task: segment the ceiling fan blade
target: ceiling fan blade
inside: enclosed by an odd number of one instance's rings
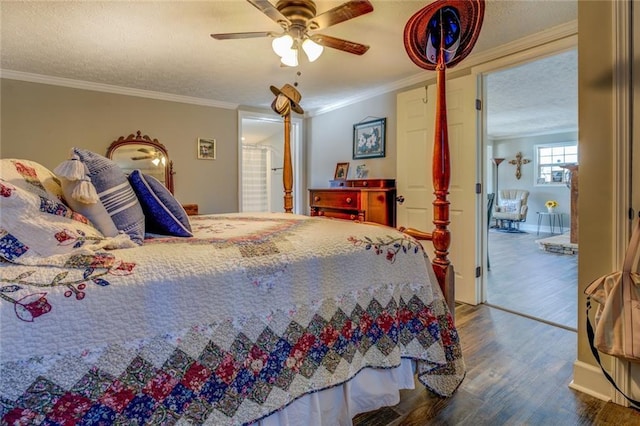
[[[281,26],[286,29],[290,24],[291,26],[291,21],[286,17],[274,6],[267,0],[246,0],[251,4],[275,22]]]
[[[311,40],[323,46],[340,50],[350,53],[358,55],[362,55],[367,52],[370,46],[357,43],[321,34],[316,34],[311,36]]]
[[[140,160],[149,159],[153,158],[153,157],[149,155],[150,156],[145,156],[131,157],[131,160],[136,161]]]
[[[352,0],[318,15],[310,21],[307,27],[310,30],[314,30],[323,29],[328,27],[373,11],[373,5],[367,0]]]
[[[266,37],[273,37],[278,35],[272,32],[238,32],[236,33],[227,33],[211,34],[211,37],[218,40],[239,39],[251,38]]]

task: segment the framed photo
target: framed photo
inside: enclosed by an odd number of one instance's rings
[[[216,158],[216,140],[212,139],[198,138],[197,145],[197,159],[213,160],[217,159]]]
[[[386,118],[383,118],[375,120],[354,124],[353,129],[353,159],[385,157]]]
[[[337,163],[336,169],[334,177],[334,180],[339,179],[347,179],[348,173],[349,165],[348,161],[344,163]]]

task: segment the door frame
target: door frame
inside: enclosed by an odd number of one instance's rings
[[[486,78],[488,74],[520,65],[529,62],[551,56],[577,48],[578,38],[576,33],[569,36],[488,62],[472,67],[470,72],[478,76],[478,95],[483,107],[481,111],[481,118],[478,126],[479,130],[480,149],[478,161],[479,163],[478,170],[482,173],[479,182],[482,182],[482,195],[481,200],[486,200],[488,192],[487,183],[487,172],[484,166],[488,151],[488,136],[486,132],[487,114],[486,101],[487,97]],[[479,246],[476,251],[484,253],[488,250],[488,229],[487,212],[483,210],[482,215],[483,219],[480,224],[482,228],[481,237],[478,241]],[[487,299],[488,276],[487,272],[487,257],[483,255],[483,271],[486,271],[481,275],[480,292],[480,303],[485,303]]]
[[[293,173],[293,213],[299,214],[303,214],[304,204],[304,192],[302,186],[302,176],[304,153],[304,144],[302,143],[303,127],[303,119],[298,117],[291,117],[291,150]],[[242,187],[243,157],[242,146],[243,120],[247,119],[266,122],[272,122],[283,123],[282,117],[273,113],[256,112],[252,111],[238,110],[238,212],[242,211]]]

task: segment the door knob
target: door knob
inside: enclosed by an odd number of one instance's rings
[[[396,200],[399,204],[403,204],[405,200],[404,198],[405,197],[401,195],[396,197]]]

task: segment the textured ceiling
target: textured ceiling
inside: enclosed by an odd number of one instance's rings
[[[577,82],[577,50],[572,50],[560,54],[538,60],[502,71],[492,73],[487,76],[487,133],[495,138],[545,133],[549,132],[576,131],[578,127]]]
[[[325,29],[321,33],[371,45],[370,50],[362,57],[327,48],[318,61],[295,68],[281,67],[268,38],[218,41],[211,38],[209,33],[248,31],[279,31],[276,24],[244,0],[190,1],[4,1],[0,3],[1,68],[4,76],[11,74],[11,78],[27,73],[202,99],[204,103],[233,107],[237,105],[268,108],[273,98],[268,86],[296,82],[303,97],[300,104],[311,114],[364,98],[384,88],[401,88],[403,82],[427,73],[414,65],[405,53],[402,37],[404,26],[409,17],[430,2],[426,1],[372,0],[374,12]],[[578,2],[566,0],[517,1],[513,0],[487,0],[483,29],[472,55],[506,43],[576,19]],[[522,93],[509,99],[529,99],[525,106],[512,104],[498,108],[509,113],[533,105],[540,96],[540,87],[547,86],[548,69],[538,76],[542,81],[532,94]],[[343,1],[317,1],[318,14],[338,5]]]

